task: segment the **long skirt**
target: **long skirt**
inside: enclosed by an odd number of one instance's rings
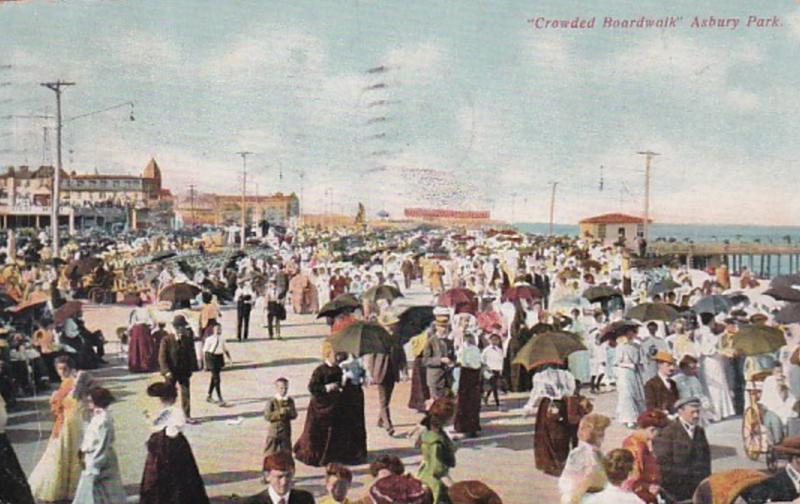
[[[95,475],[83,471],[81,475],[73,502],[84,504],[114,504],[126,502],[126,493],[123,487],[117,456],[112,448],[107,448],[106,460],[99,474]]]
[[[178,504],[193,503],[204,504],[209,503],[204,484],[190,446],[181,432],[175,437],[166,436],[165,429],[151,435],[147,443],[148,452],[140,488],[140,504]]]
[[[411,385],[410,392],[410,397],[408,403],[408,407],[422,413],[426,412],[426,407],[425,403],[430,397],[426,376],[426,369],[423,364],[422,357],[416,357],[413,364]]]
[[[0,433],[0,504],[34,504],[34,500],[24,472],[20,465],[17,457],[5,433]]]
[[[82,414],[83,408],[78,407],[66,411],[64,421],[58,436],[49,439],[44,453],[28,479],[33,495],[38,501],[55,501],[71,499],[74,495],[80,478],[81,468],[78,453],[81,441],[82,423]]]
[[[712,408],[715,413],[715,420],[721,420],[733,416],[735,412],[731,394],[725,371],[724,362],[718,354],[714,356],[706,356],[701,359],[701,367],[703,382],[707,395],[710,400]]]
[[[616,367],[617,379],[617,398],[616,419],[622,423],[636,423],[640,414],[645,410],[645,400],[643,387],[640,378],[636,372],[628,368]]]
[[[341,450],[342,454],[336,462],[351,465],[361,464],[367,462],[367,439],[365,415],[364,396],[362,387],[353,385],[349,381],[343,389],[340,406],[342,407],[340,416],[341,430],[345,435],[340,437],[335,443],[341,443]]]
[[[366,432],[363,416],[363,390],[361,394],[361,411],[349,411],[345,409],[354,407],[358,401],[358,393],[354,391],[347,392],[348,386],[337,399],[329,401],[322,401],[312,396],[308,409],[304,429],[293,448],[296,459],[310,466],[321,467],[333,462],[356,465],[366,461]],[[359,427],[358,414],[361,418]]]
[[[457,397],[457,403],[454,426],[456,432],[469,434],[476,433],[481,430],[480,423],[481,393],[481,373],[480,369],[461,368]]]
[[[130,372],[151,372],[156,370],[157,366],[157,350],[154,346],[149,327],[145,324],[134,324],[129,331],[128,356],[128,366]]]
[[[543,398],[539,405],[537,413],[534,436],[534,451],[536,468],[552,476],[560,476],[562,472],[572,446],[577,444],[576,439],[577,430],[567,423],[567,414],[565,401],[552,401],[547,398]]]

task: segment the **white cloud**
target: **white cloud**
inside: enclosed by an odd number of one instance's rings
[[[422,42],[394,48],[388,51],[383,59],[385,65],[395,73],[398,78],[404,85],[415,84],[426,84],[432,82],[446,74],[446,51],[441,45],[429,42]]]
[[[137,68],[145,67],[150,68],[158,68],[171,67],[181,62],[184,57],[183,49],[176,43],[168,38],[138,30],[132,30],[126,33],[116,34],[98,53],[98,57],[111,62],[115,65],[126,66]]]
[[[522,41],[523,59],[526,64],[531,64],[541,69],[556,72],[552,75],[564,75],[572,73],[571,69],[575,68],[577,58],[569,41],[561,33],[551,32],[545,32],[534,30],[526,30],[522,35]]]
[[[800,9],[797,9],[785,17],[785,21],[789,28],[789,32],[793,37],[800,38]]]

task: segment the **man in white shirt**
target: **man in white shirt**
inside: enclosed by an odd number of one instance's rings
[[[254,302],[255,296],[249,282],[242,282],[237,289],[234,296],[237,308],[237,341],[248,340],[249,331],[250,313]]]

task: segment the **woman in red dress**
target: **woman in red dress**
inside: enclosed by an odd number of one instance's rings
[[[661,474],[657,459],[653,451],[653,440],[661,429],[667,426],[669,421],[665,413],[659,410],[650,410],[641,414],[637,419],[638,428],[625,439],[622,446],[634,454],[634,467],[628,479],[623,485],[624,489],[632,491],[647,504],[654,504],[658,502],[657,497],[660,492]]]

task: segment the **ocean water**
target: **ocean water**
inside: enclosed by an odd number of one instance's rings
[[[713,225],[673,224],[652,224],[650,228],[651,242],[660,239],[674,239],[678,241],[690,240],[696,242],[711,242],[728,240],[732,243],[759,241],[763,244],[786,244],[789,239],[792,244],[800,244],[800,226],[774,226]],[[549,225],[545,223],[517,223],[513,225],[521,232],[544,234],[549,233]],[[578,225],[554,224],[554,233],[560,235],[577,236],[579,232]],[[783,274],[790,272],[789,256],[782,256],[780,265],[776,264],[773,256],[772,273],[774,276],[779,271]],[[760,257],[756,255],[751,270],[759,274]],[[792,262],[792,272],[796,272],[798,267]]]

